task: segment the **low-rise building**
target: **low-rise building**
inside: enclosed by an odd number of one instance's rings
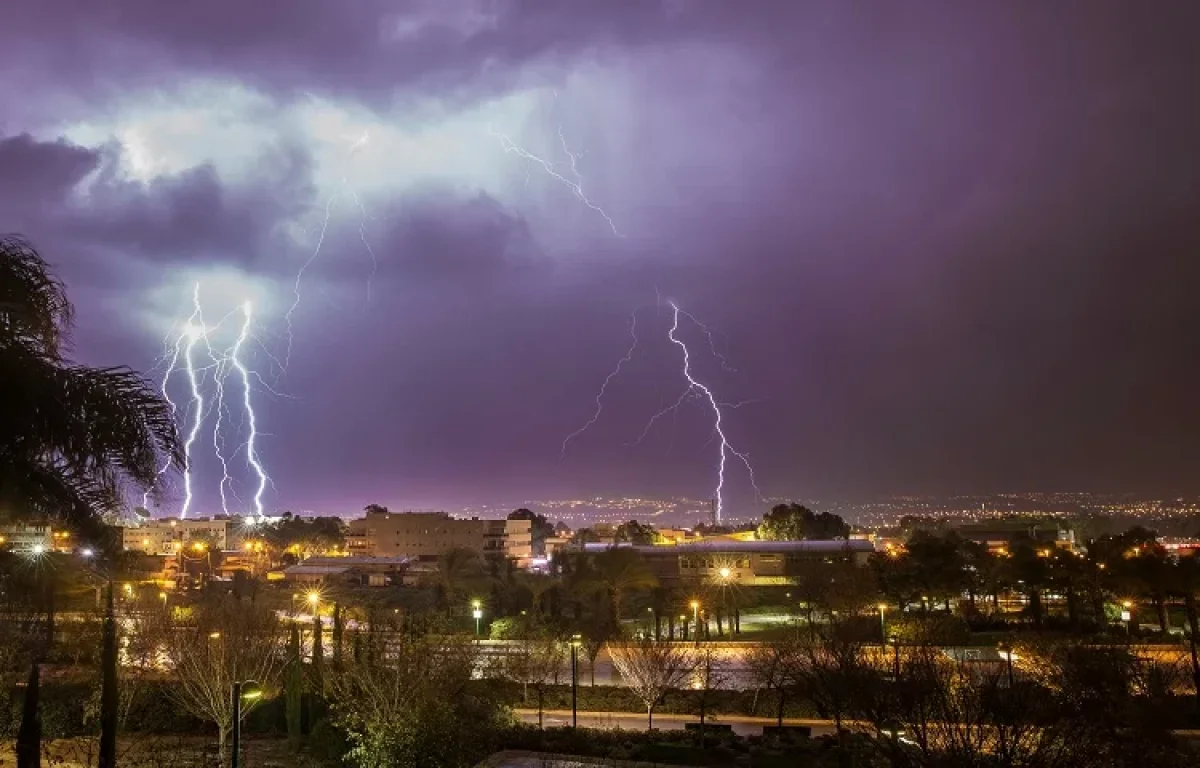
[[[156,555],[174,555],[191,544],[202,543],[219,550],[228,549],[228,520],[219,518],[163,518],[142,520],[133,525],[122,527],[122,541],[124,550]]]
[[[0,526],[0,546],[15,553],[24,554],[40,554],[52,551],[57,543],[50,523],[6,523]]]
[[[414,559],[435,559],[445,552],[459,548],[477,551],[484,556],[496,556],[514,559],[526,565],[533,556],[533,523],[527,520],[480,520],[479,516],[465,520],[440,512],[367,512],[367,516],[349,522],[347,545],[352,556],[382,557],[400,557]]]
[[[532,522],[528,520],[459,519],[442,512],[398,512],[368,512],[366,517],[350,521],[347,534],[347,544],[351,556],[398,557],[414,559],[434,559],[449,550],[459,548],[474,550],[484,556],[500,556],[517,560],[520,565],[527,565],[533,555]]]
[[[804,563],[848,560],[863,566],[875,550],[871,542],[860,540],[804,541],[743,541],[728,539],[709,539],[703,541],[682,543],[671,546],[634,546],[628,547],[643,556],[651,570],[661,582],[722,582],[742,586],[781,586],[791,584]],[[606,545],[588,544],[585,551],[596,552],[604,550]]]
[[[283,572],[287,581],[300,585],[325,583],[329,581],[336,580],[367,586],[380,587],[395,583],[399,583],[407,569],[409,559],[400,557],[349,556],[351,557],[311,557],[300,563],[286,568]]]

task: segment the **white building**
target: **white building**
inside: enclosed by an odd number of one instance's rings
[[[122,527],[122,541],[124,549],[154,555],[174,555],[193,542],[203,542],[219,550],[226,550],[228,546],[228,521],[224,519],[195,518],[191,519],[164,518],[139,521],[136,525]]]
[[[5,523],[0,528],[0,545],[12,552],[22,554],[39,554],[52,551],[55,547],[55,539],[50,523]]]

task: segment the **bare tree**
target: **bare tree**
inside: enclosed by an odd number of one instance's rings
[[[282,635],[274,613],[253,603],[226,598],[217,603],[199,607],[193,620],[178,623],[174,628],[169,643],[169,663],[178,679],[171,689],[174,697],[183,710],[217,725],[219,754],[225,760],[225,743],[233,724],[232,688],[235,682],[255,681],[265,689],[273,685],[283,662]],[[255,703],[250,701],[242,709],[243,717]]]
[[[746,657],[749,678],[759,690],[766,689],[775,692],[777,699],[776,715],[777,724],[781,726],[786,702],[790,693],[796,686],[798,673],[802,658],[799,639],[787,639],[771,642],[765,642],[750,649]]]
[[[660,703],[667,692],[684,684],[697,665],[693,649],[683,644],[649,638],[610,645],[609,649],[615,666],[631,688],[646,705],[648,718],[648,729],[653,729],[653,709]]]
[[[700,746],[705,747],[705,725],[714,692],[724,687],[730,681],[730,674],[719,651],[710,645],[708,645],[694,651],[694,666],[691,677],[691,687],[695,692],[700,724]]]
[[[522,627],[508,653],[502,659],[500,672],[505,677],[523,685],[523,700],[527,702],[530,686],[534,688],[537,699],[539,728],[543,722],[544,697],[545,687],[556,678],[566,660],[565,645],[546,631],[527,625]]]

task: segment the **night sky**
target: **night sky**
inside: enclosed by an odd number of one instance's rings
[[[684,392],[680,351],[667,339],[673,300],[713,330],[712,343],[685,317],[694,375],[730,404],[724,423],[731,443],[750,454],[765,494],[813,497],[1064,489],[1176,493],[1200,490],[1200,357],[1196,289],[1200,275],[1200,2],[848,3],[616,0],[577,1],[43,0],[8,5],[0,23],[0,230],[26,233],[59,269],[78,308],[75,357],[92,364],[129,364],[155,377],[191,312],[192,287],[199,282],[206,322],[236,312],[209,339],[221,349],[235,341],[241,303],[253,301],[256,336],[244,357],[263,377],[254,390],[261,459],[276,483],[264,493],[266,508],[349,513],[372,501],[400,507],[607,494],[709,497],[715,481],[711,414],[695,399],[664,418],[634,447],[645,421]],[[229,379],[224,430],[233,492],[252,494],[238,386]],[[220,474],[207,421],[193,447],[197,513],[215,510]],[[597,388],[627,349],[633,312],[641,344],[609,387],[600,419],[560,457],[561,440],[591,417]],[[745,471],[729,465],[729,508],[754,509]],[[188,381],[176,376],[168,388],[188,424]],[[506,150],[503,136],[551,164],[548,169]],[[290,359],[285,321],[299,285]],[[178,511],[180,481],[159,513]],[[564,145],[577,156],[581,196]]]

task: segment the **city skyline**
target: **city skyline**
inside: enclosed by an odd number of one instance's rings
[[[227,409],[195,430],[195,514],[210,514],[228,489],[234,511],[250,511],[259,487],[266,513],[407,500],[411,506],[458,506],[511,498],[573,499],[621,495],[708,500],[718,488],[712,412],[682,368],[670,301],[689,314],[679,329],[695,377],[723,409],[729,445],[748,455],[764,497],[865,498],[900,492],[934,495],[1002,488],[1081,488],[1146,495],[1199,492],[1200,408],[1192,392],[1199,357],[1187,333],[1195,308],[1200,114],[1190,81],[1200,62],[1187,33],[1199,21],[1193,5],[1164,3],[1154,20],[1124,4],[1090,3],[1086,14],[1049,16],[1037,8],[919,5],[887,10],[792,5],[746,14],[723,2],[600,4],[567,12],[524,3],[306,5],[250,18],[225,1],[192,8],[57,0],[23,7],[10,22],[14,43],[0,53],[7,115],[0,132],[0,230],[25,233],[58,269],[79,312],[73,353],[85,364],[130,365],[159,381],[191,349],[202,362],[206,408],[214,406],[220,375]],[[726,491],[731,510],[766,509],[732,453]],[[192,424],[187,378],[167,380],[186,432]],[[178,514],[184,490],[176,479],[156,515]],[[273,482],[260,485],[248,456],[260,461]],[[204,326],[194,321],[193,294],[204,303]]]

